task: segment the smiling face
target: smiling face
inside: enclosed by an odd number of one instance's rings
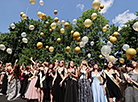
[[[94,66],[94,69],[99,69],[98,65],[96,63]]]
[[[70,63],[70,67],[74,68],[72,67],[74,67],[74,62],[72,60]]]
[[[113,67],[113,63],[112,62],[108,62],[108,68],[112,68]]]
[[[64,63],[63,59],[61,62],[60,60],[60,67],[63,67]]]

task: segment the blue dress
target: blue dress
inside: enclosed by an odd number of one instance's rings
[[[93,97],[93,101],[96,102],[108,102],[106,96],[105,94],[104,96],[104,91],[102,83],[99,81],[101,77],[100,74],[102,73],[99,72],[96,76],[96,73],[95,75],[93,71],[92,73],[93,81],[91,86]],[[99,79],[98,80],[98,78],[99,78]]]

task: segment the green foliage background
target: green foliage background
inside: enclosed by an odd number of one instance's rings
[[[0,58],[4,63],[9,62],[14,63],[15,59],[19,59],[19,64],[24,63],[27,65],[31,64],[30,63],[30,57],[32,57],[37,60],[44,61],[48,61],[52,63],[57,59],[58,60],[65,60],[66,64],[69,61],[73,60],[74,61],[76,65],[80,64],[82,60],[86,59],[85,60],[89,61],[92,59],[97,62],[96,63],[104,65],[103,64],[106,58],[99,59],[99,57],[98,57],[101,53],[101,47],[106,44],[109,40],[109,36],[110,36],[116,31],[118,31],[118,27],[114,25],[110,25],[110,26],[106,32],[103,32],[102,29],[109,21],[103,15],[99,13],[99,11],[92,8],[84,12],[81,16],[77,18],[77,22],[74,26],[69,20],[66,21],[70,23],[69,29],[65,29],[65,33],[64,34],[60,33],[60,29],[63,27],[64,29],[64,25],[59,25],[50,33],[49,31],[51,23],[55,21],[49,16],[45,18],[42,22],[39,18],[37,21],[32,19],[27,18],[26,20],[21,19],[20,21],[16,22],[14,22],[15,26],[16,26],[14,30],[9,27],[10,32],[8,33],[0,33],[0,44],[5,44],[6,48],[10,48],[14,51],[13,52],[10,56],[6,51],[0,51]],[[118,37],[117,38],[117,42],[113,45],[111,54],[114,55],[115,53],[115,57],[118,58],[122,57],[126,59],[126,57],[125,53],[122,49],[123,44],[128,44],[132,47],[136,49],[138,46],[138,32],[134,31],[132,27],[132,26],[138,19],[137,19],[126,22],[126,27],[122,28]],[[78,46],[78,42],[81,42],[74,39],[72,34],[71,33],[72,29],[73,31],[77,31],[80,33],[80,37],[86,36],[89,38],[89,42],[84,46],[86,47],[81,48],[81,51],[77,54],[74,49]],[[26,32],[27,34],[28,43],[26,44],[22,42],[21,32]],[[92,20],[92,25],[88,28],[87,29],[84,25],[84,21],[88,18]],[[43,48],[39,49],[38,50],[36,46],[37,42],[42,42],[43,44]],[[54,48],[54,52],[48,52],[50,51],[45,48],[45,46],[53,46]],[[94,21],[91,17],[92,12],[93,13],[97,13],[98,15],[96,19]],[[34,25],[35,27],[34,31],[29,30],[29,25]],[[66,46],[70,46],[70,48],[71,48],[69,52],[66,51]],[[90,44],[91,40],[95,42],[94,46],[91,46]],[[61,37],[61,42],[59,43],[57,42],[57,38]],[[91,58],[88,58],[86,54],[91,53]],[[43,31],[44,35],[42,38],[40,35],[41,31],[42,33]],[[44,24],[47,20],[49,23],[49,25]]]

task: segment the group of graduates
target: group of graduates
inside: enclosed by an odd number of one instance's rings
[[[6,95],[8,101],[13,101],[18,99],[19,98],[25,99],[30,102],[113,102],[115,98],[115,102],[138,102],[138,67],[137,58],[134,58],[131,63],[124,64],[124,65],[117,68],[112,62],[108,62],[107,66],[103,68],[99,66],[95,62],[91,60],[88,65],[87,61],[83,60],[79,66],[75,66],[73,61],[70,61],[66,66],[64,61],[63,60],[59,61],[57,60],[52,64],[50,64],[46,61],[42,63],[41,61],[38,62],[33,60],[32,56],[30,59],[32,63],[30,64],[32,65],[25,66],[24,63],[21,65],[17,64],[18,60],[19,59],[16,60],[14,66],[10,63],[3,64],[2,60],[1,62],[0,60],[0,91],[1,95]]]

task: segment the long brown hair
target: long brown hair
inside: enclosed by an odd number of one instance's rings
[[[15,78],[19,78],[21,75],[20,65],[18,64],[16,64],[13,71],[13,75]]]

